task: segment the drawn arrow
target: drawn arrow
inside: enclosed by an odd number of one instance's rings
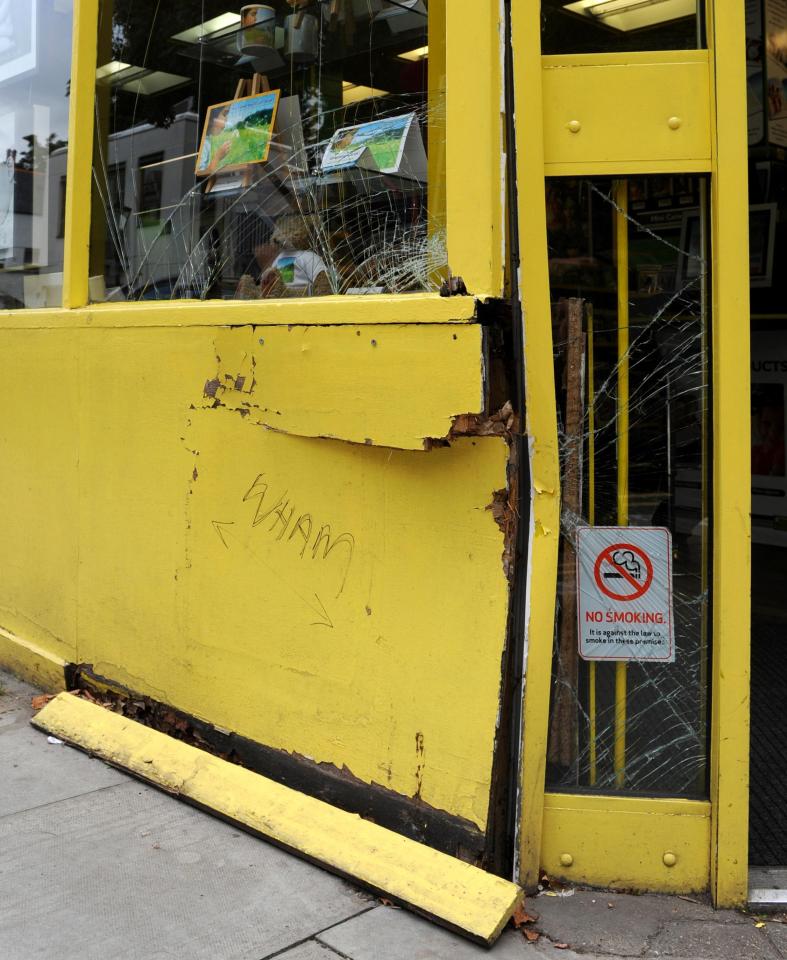
[[[211,522],[217,535],[227,550],[231,549],[226,537],[230,537],[234,541],[241,543],[245,551],[255,560],[263,565],[285,586],[307,606],[318,618],[310,624],[334,629],[334,624],[324,605],[315,592],[314,597],[316,604],[307,599],[286,580],[268,563],[257,554],[247,545],[242,543],[239,537],[232,532],[225,529],[234,526],[235,521],[219,521],[213,520]]]
[[[225,538],[222,528],[225,527],[233,526],[235,522],[217,521],[213,520],[212,523],[216,532],[227,550],[230,547]]]

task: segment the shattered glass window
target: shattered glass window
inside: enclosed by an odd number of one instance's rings
[[[704,46],[702,14],[704,4],[696,0],[541,0],[542,28],[542,52],[546,55],[695,49]]]
[[[550,178],[547,183],[548,239],[561,470],[562,512],[547,777],[548,789],[704,798],[707,794],[710,525],[709,335],[706,180],[697,176],[658,176],[619,180]],[[645,536],[663,544],[672,575],[659,588],[671,592],[674,645],[661,660],[638,639],[604,659],[580,658],[581,614],[590,580],[577,587],[577,553],[590,530],[597,537],[603,528],[650,528],[610,539],[636,545]],[[601,590],[632,595],[642,572],[641,553],[628,551],[628,561]],[[596,617],[610,619],[604,610],[626,608],[602,603]],[[607,559],[595,570],[617,570]],[[625,636],[646,636],[638,626]],[[631,612],[626,623],[640,619]]]
[[[60,307],[62,300],[67,150],[71,53],[72,5],[71,0],[0,0],[0,309]]]
[[[220,0],[170,4],[157,0],[102,0],[100,8],[91,254],[91,294],[94,300],[299,298],[332,294],[373,294],[439,290],[446,264],[445,229],[438,191],[427,197],[429,174],[443,162],[443,12],[442,2],[422,0],[278,0],[233,8]]]

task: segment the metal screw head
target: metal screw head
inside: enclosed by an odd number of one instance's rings
[[[664,865],[668,867],[672,867],[676,865],[677,861],[677,857],[674,853],[670,852],[665,852],[663,855],[663,861]]]
[[[563,853],[560,857],[560,864],[565,867],[569,867],[573,865],[573,856],[569,853]]]
[[[681,125],[682,121],[680,117],[675,116],[671,116],[667,121],[669,128],[673,130],[677,130]]]
[[[264,339],[262,338],[260,338],[259,341],[258,340],[260,346],[264,345]]]
[[[568,122],[567,126],[570,132],[577,134],[581,129],[581,123],[578,119],[573,119]]]

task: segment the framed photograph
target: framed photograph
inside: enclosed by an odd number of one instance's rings
[[[769,287],[772,283],[777,203],[751,204],[749,210],[749,242],[750,264],[750,287]]]
[[[267,162],[279,102],[280,90],[274,90],[214,105],[208,108],[196,166],[196,176],[211,176],[240,169],[250,164]]]
[[[37,0],[0,0],[0,82],[10,80],[35,68],[37,64],[36,48],[37,26]]]
[[[398,168],[406,137],[414,114],[387,118],[337,130],[327,148],[322,161],[322,169],[326,171],[354,166],[367,154],[375,167],[382,172],[393,172]]]
[[[394,174],[424,181],[426,177],[426,156],[415,112],[403,115],[388,117],[337,130],[330,140],[321,162],[322,171],[326,173],[356,168],[387,174]]]
[[[787,464],[785,460],[785,420],[787,416],[787,353],[782,332],[753,330],[751,337],[751,462],[752,484],[752,534],[754,542],[785,546],[787,542]]]

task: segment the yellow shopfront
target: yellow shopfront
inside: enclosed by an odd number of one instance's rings
[[[370,0],[162,5],[145,0],[40,0],[14,12],[15,48],[0,65],[6,213],[0,227],[1,345],[6,362],[0,525],[8,548],[0,595],[0,661],[46,684],[105,691],[129,714],[406,835],[533,887],[541,870],[589,884],[672,891],[710,890],[721,905],[745,900],[748,733],[748,282],[743,7],[737,3],[650,2],[502,3]],[[654,528],[669,531],[674,647],[657,664],[633,650],[609,663],[579,657],[575,541],[580,528]]]

